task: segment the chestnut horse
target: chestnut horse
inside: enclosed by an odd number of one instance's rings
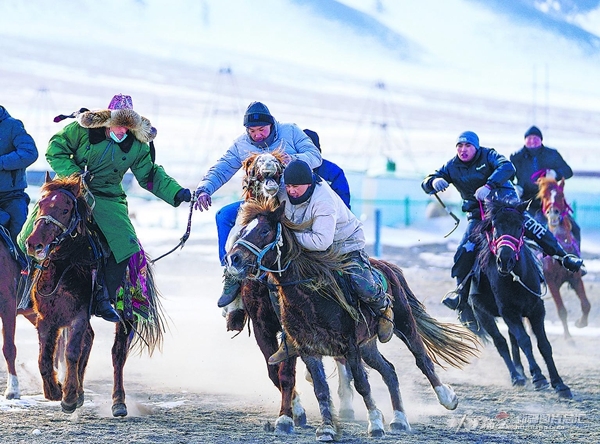
[[[16,318],[18,314],[23,314],[31,323],[35,325],[36,316],[32,309],[17,309],[17,304],[19,281],[24,278],[21,274],[21,266],[16,256],[16,253],[10,249],[7,242],[12,243],[10,236],[4,227],[0,226],[0,230],[5,230],[5,235],[0,236],[0,268],[1,272],[0,281],[0,317],[2,321],[3,352],[7,367],[7,387],[4,394],[5,398],[9,400],[20,398],[20,389],[15,365],[17,349],[15,343]]]
[[[572,231],[571,214],[572,210],[566,201],[564,194],[564,178],[559,182],[552,178],[546,177],[540,177],[537,182],[539,187],[538,197],[549,229],[566,252],[580,256],[580,246]],[[580,300],[582,315],[575,323],[575,327],[582,328],[588,326],[588,317],[591,307],[584,288],[581,271],[574,273],[567,270],[557,261],[551,257],[544,257],[543,261],[544,275],[549,290],[556,305],[559,317],[563,326],[565,339],[571,338],[567,321],[567,311],[564,305],[560,291],[562,284],[568,283]]]
[[[411,431],[400,397],[398,377],[392,364],[383,357],[377,347],[377,317],[367,308],[357,307],[347,301],[343,288],[338,282],[336,274],[345,273],[339,257],[333,254],[306,251],[301,248],[292,230],[295,226],[284,217],[284,205],[276,206],[276,202],[247,201],[242,206],[238,219],[244,229],[227,256],[229,271],[243,278],[257,279],[263,272],[277,289],[281,310],[282,323],[289,341],[293,342],[311,375],[322,418],[321,424],[316,431],[317,441],[328,441],[338,438],[339,432],[321,359],[322,356],[344,357],[350,366],[356,391],[362,396],[368,411],[368,432],[370,436],[382,436],[384,432],[383,416],[375,404],[362,360],[381,374],[389,390],[394,412],[390,427],[393,432]],[[434,365],[441,358],[451,365],[461,367],[468,362],[468,358],[476,356],[478,342],[475,336],[464,327],[454,324],[443,324],[430,317],[409,288],[400,269],[391,263],[372,259],[373,266],[381,272],[388,284],[387,292],[393,299],[395,334],[403,340],[415,357],[416,363],[432,385],[440,403],[448,409],[456,409],[458,398],[450,387],[442,383],[435,372]]]
[[[99,243],[91,230],[91,211],[82,192],[82,180],[80,174],[68,177],[51,180],[48,175],[42,188],[33,230],[26,241],[28,255],[35,261],[31,290],[34,311],[38,314],[37,328],[40,346],[39,365],[43,383],[44,396],[50,400],[61,400],[62,411],[72,413],[84,403],[84,376],[94,338],[94,332],[90,323],[90,314],[96,275],[100,269],[101,256]],[[117,306],[122,320],[116,324],[116,332],[112,352],[114,375],[112,414],[116,416],[127,416],[123,380],[123,370],[129,351],[146,349],[150,354],[162,345],[164,325],[162,310],[150,266],[142,252],[131,257]],[[66,347],[66,373],[63,383],[59,382],[53,365],[58,335],[63,330],[68,331]]]
[[[241,286],[241,297],[225,308],[227,329],[231,331],[242,331],[250,318],[256,341],[267,363],[268,358],[278,349],[278,336],[282,331],[280,322],[273,308],[266,279],[258,280],[243,279]],[[276,150],[270,153],[253,154],[242,164],[245,174],[243,180],[243,196],[245,200],[257,199],[262,201],[277,200],[276,196],[283,171],[283,152]],[[275,422],[275,433],[286,434],[292,433],[295,426],[305,426],[306,416],[295,388],[296,378],[296,360],[294,356],[276,365],[267,365],[268,376],[281,394],[280,414]],[[354,420],[354,412],[352,404],[351,373],[344,359],[335,359],[339,381],[337,393],[340,399],[339,413],[341,418]]]

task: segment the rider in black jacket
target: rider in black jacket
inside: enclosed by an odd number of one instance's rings
[[[480,202],[487,198],[502,199],[519,199],[511,181],[516,171],[511,162],[493,149],[479,146],[479,138],[474,132],[466,131],[459,135],[456,143],[457,155],[438,170],[424,179],[422,187],[425,192],[431,194],[443,191],[452,183],[459,192],[463,201],[462,209],[467,215],[468,225],[454,257],[454,264],[451,275],[457,279],[458,287],[455,293],[444,298],[442,302],[451,309],[465,308],[470,288],[470,273],[474,266],[477,254],[475,244],[471,236],[474,227],[481,219]],[[573,272],[580,271],[583,261],[575,256],[566,254],[551,232],[525,212],[526,220],[524,226],[526,236],[536,242],[547,255],[559,257],[564,267]]]

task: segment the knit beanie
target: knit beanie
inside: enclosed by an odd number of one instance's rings
[[[274,118],[270,113],[268,108],[264,104],[260,102],[252,102],[248,107],[244,116],[244,126],[247,127],[266,126],[274,124]]]
[[[312,184],[313,180],[313,173],[308,164],[301,160],[294,160],[288,164],[285,168],[284,173],[284,183],[287,185],[301,185]]]
[[[456,141],[456,146],[460,143],[469,143],[475,147],[476,149],[480,149],[479,143],[479,139],[476,133],[475,133],[471,131],[465,131],[459,135]]]
[[[543,139],[541,130],[538,127],[534,126],[533,126],[527,130],[524,135],[524,138],[526,138],[531,135],[539,136],[540,140],[544,140]]]

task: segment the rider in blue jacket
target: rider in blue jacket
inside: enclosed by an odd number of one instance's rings
[[[468,225],[454,257],[454,264],[451,275],[457,279],[458,287],[454,295],[447,296],[441,301],[449,308],[462,311],[466,308],[470,285],[471,272],[474,267],[477,253],[474,240],[471,236],[473,229],[481,219],[480,202],[487,198],[506,199],[518,199],[515,188],[511,181],[515,173],[515,168],[511,162],[492,148],[480,147],[478,135],[473,132],[467,131],[460,134],[456,142],[457,155],[423,181],[422,188],[426,193],[431,194],[444,191],[452,183],[459,192],[462,199],[462,211],[467,214]],[[579,271],[584,261],[574,255],[566,254],[551,232],[527,213],[525,213],[526,220],[524,224],[525,235],[536,242],[547,255],[559,257],[564,267],[573,272]]]
[[[0,224],[7,229],[13,242],[17,246],[16,239],[27,217],[30,198],[24,191],[27,186],[26,175],[26,169],[38,159],[38,151],[33,139],[26,131],[21,121],[13,118],[4,107],[0,105]]]
[[[344,172],[343,169],[336,164],[326,159],[322,159],[322,164],[312,171],[326,181],[330,186],[340,197],[346,206],[351,210],[350,200],[351,199],[349,185]],[[319,137],[317,133],[309,129],[304,129],[304,131],[310,138],[314,144],[322,154]]]

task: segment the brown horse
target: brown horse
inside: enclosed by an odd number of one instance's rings
[[[248,319],[251,321],[256,341],[267,363],[268,358],[278,349],[278,336],[282,331],[280,322],[275,312],[269,294],[267,279],[259,280],[243,279],[241,286],[241,297],[225,308],[227,329],[233,331],[242,331]],[[245,174],[243,181],[243,194],[245,200],[257,199],[262,201],[277,200],[276,195],[283,170],[283,152],[276,150],[271,153],[254,154],[243,163]],[[289,434],[293,432],[294,426],[305,426],[306,416],[295,388],[296,378],[296,357],[284,361],[277,365],[267,365],[268,375],[281,394],[281,401],[279,415],[275,423],[275,433]],[[336,359],[337,373],[339,377],[338,394],[340,401],[339,415],[345,419],[354,419],[354,413],[352,402],[353,393],[350,385],[351,377],[350,370],[343,359]]]
[[[17,293],[20,279],[22,279],[21,272],[21,266],[15,256],[9,248],[7,242],[11,238],[6,231],[6,240],[0,235],[0,270],[2,270],[0,280],[0,317],[2,321],[3,352],[7,367],[7,387],[4,394],[5,398],[9,400],[20,398],[20,391],[18,379],[16,372],[15,363],[17,350],[15,343],[15,338],[16,318],[18,314],[23,314],[31,323],[35,325],[36,316],[32,309],[17,309]]]
[[[228,254],[228,262],[231,272],[245,278],[256,278],[264,272],[278,291],[283,326],[288,338],[298,350],[311,375],[323,422],[316,430],[317,441],[335,440],[339,433],[321,360],[322,356],[344,357],[350,366],[356,391],[362,396],[368,411],[368,432],[370,436],[382,436],[384,432],[383,416],[374,403],[363,362],[380,373],[390,392],[394,415],[389,427],[394,432],[411,430],[401,400],[397,375],[392,364],[383,357],[377,347],[377,316],[367,308],[356,306],[347,301],[344,291],[336,278],[337,273],[345,273],[339,257],[333,254],[306,251],[301,248],[293,232],[294,225],[284,217],[284,205],[277,207],[275,202],[248,201],[241,207],[240,222],[244,227],[238,240]],[[417,365],[428,379],[442,405],[449,409],[456,409],[458,398],[450,387],[442,383],[435,372],[434,365],[440,359],[459,368],[466,364],[470,357],[476,356],[478,342],[475,336],[464,327],[453,324],[443,324],[430,317],[410,289],[400,269],[391,263],[372,259],[372,265],[384,275],[393,301],[395,334],[403,340],[415,357]]]
[[[566,252],[580,256],[580,246],[572,231],[571,214],[572,210],[566,201],[564,194],[564,178],[559,182],[552,178],[542,176],[537,182],[539,186],[538,198],[541,202],[542,210],[546,218],[549,229]],[[543,262],[544,274],[548,288],[556,305],[559,317],[563,326],[565,339],[571,338],[567,321],[567,312],[561,296],[560,289],[564,283],[568,283],[580,300],[582,315],[575,323],[575,327],[582,328],[588,326],[588,317],[591,307],[584,288],[581,271],[574,273],[567,270],[557,261],[551,257],[544,257]]]
[[[62,411],[69,414],[84,403],[84,376],[95,334],[90,323],[90,310],[97,273],[100,268],[101,257],[99,245],[90,232],[91,212],[82,193],[81,175],[74,175],[69,177],[52,180],[47,176],[38,205],[34,227],[26,242],[28,253],[36,263],[33,271],[31,293],[34,310],[38,315],[37,327],[40,345],[39,366],[43,384],[44,396],[50,400],[61,400]],[[117,304],[122,320],[116,324],[116,332],[112,352],[114,375],[112,412],[114,416],[127,416],[123,380],[123,370],[129,351],[136,348],[140,351],[145,347],[150,354],[162,345],[164,323],[157,291],[154,287],[152,272],[143,253],[131,257],[126,280],[123,284]],[[66,347],[66,373],[63,383],[59,382],[53,365],[58,335],[63,330],[68,331]],[[140,307],[139,312],[131,307]]]

